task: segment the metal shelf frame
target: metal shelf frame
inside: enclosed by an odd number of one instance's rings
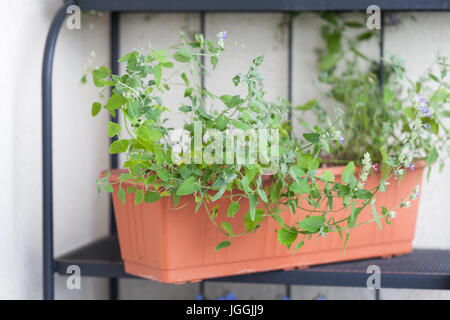
[[[369,5],[378,5],[382,11],[382,22],[384,18],[383,12],[390,11],[450,11],[450,0],[333,0],[189,0],[166,0],[162,1],[138,0],[65,0],[54,17],[47,35],[44,52],[42,71],[42,152],[43,166],[42,170],[43,180],[43,299],[54,299],[54,273],[65,274],[67,263],[83,265],[84,275],[110,278],[110,299],[118,299],[118,278],[131,277],[124,272],[117,244],[115,224],[111,204],[111,221],[110,226],[111,236],[93,243],[76,251],[59,258],[54,257],[53,220],[53,176],[52,113],[52,76],[54,56],[57,38],[66,16],[67,8],[75,4],[85,11],[92,10],[111,12],[110,25],[110,35],[111,69],[114,74],[118,74],[120,12],[200,12],[201,32],[205,32],[205,12],[286,12],[309,11],[365,11]],[[351,286],[361,286],[361,279],[367,279],[367,274],[360,269],[367,261],[315,267],[303,270],[287,271],[278,271],[213,279],[209,281],[263,283]],[[399,272],[394,270],[386,275],[388,286],[396,287],[438,289],[450,289],[450,272],[448,268],[443,272],[438,272],[434,269],[430,272]],[[432,250],[415,250],[411,256],[436,261],[444,260],[448,267],[450,263],[446,258],[448,252]],[[288,39],[288,99],[292,101],[292,23],[287,27]],[[414,263],[415,259],[401,258],[392,259],[398,266],[404,263]],[[379,40],[380,58],[384,49],[384,32],[382,27]],[[110,155],[110,168],[118,167],[118,155]],[[383,78],[383,69],[381,64],[379,77]],[[102,256],[102,252],[109,252],[108,256]],[[383,260],[373,260],[383,265]],[[352,267],[357,271],[348,272]],[[94,252],[99,257],[91,256]]]

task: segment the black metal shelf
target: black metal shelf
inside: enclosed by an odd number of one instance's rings
[[[45,299],[54,299],[54,272],[65,275],[68,265],[79,265],[83,275],[110,278],[110,298],[118,298],[118,278],[132,277],[124,272],[116,236],[112,235],[97,241],[56,259],[53,252],[53,208],[52,115],[52,82],[53,60],[57,37],[66,16],[69,5],[77,4],[83,10],[111,11],[110,45],[111,57],[111,68],[114,73],[118,74],[119,40],[119,13],[124,12],[200,12],[201,28],[204,33],[205,19],[205,12],[282,12],[305,11],[351,11],[358,10],[365,11],[369,5],[378,5],[382,11],[381,19],[383,24],[383,11],[450,11],[450,0],[265,0],[166,0],[162,1],[140,0],[63,0],[64,5],[56,13],[47,36],[43,60],[42,79],[42,135],[43,149],[42,153],[43,171],[43,291]],[[313,267],[304,270],[276,271],[213,279],[207,281],[218,281],[260,283],[348,286],[365,286],[368,275],[365,268],[372,263],[380,266],[382,273],[382,287],[409,288],[450,289],[449,253],[445,251],[433,250],[415,250],[412,254],[387,260],[375,259]],[[288,98],[292,101],[292,22],[288,29]],[[384,33],[382,27],[380,35],[380,57],[383,57]],[[117,167],[117,158],[112,154],[110,163],[112,168]],[[111,233],[115,233],[114,222],[111,214]],[[380,76],[383,80],[383,67],[380,63]]]
[[[364,10],[371,5],[378,5],[382,10],[397,11],[423,11],[446,10],[450,10],[450,1],[446,0],[347,0],[244,0],[229,0],[225,1],[221,0],[166,0],[162,1],[140,0],[79,0],[80,7],[84,10],[115,11],[120,12],[137,12],[141,11],[146,12],[196,12],[200,11],[207,12],[227,12],[244,11],[263,12],[312,11],[343,11]]]
[[[306,285],[365,287],[368,276],[367,267],[371,265],[378,265],[381,271],[381,287],[387,288],[434,289],[450,289],[450,252],[445,250],[436,250],[416,249],[410,254],[388,259],[377,258],[309,267],[309,268],[286,271],[281,270],[209,279],[204,281],[273,284]],[[108,236],[85,246],[56,259],[56,271],[61,275],[67,275],[66,270],[71,265],[76,265],[80,267],[82,276],[120,278],[134,278],[134,276],[125,273],[119,247],[117,236]]]

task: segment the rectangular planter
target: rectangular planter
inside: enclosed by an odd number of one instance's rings
[[[358,259],[406,254],[411,251],[417,215],[419,200],[411,201],[411,207],[398,209],[396,218],[392,219],[392,225],[387,225],[383,218],[381,231],[375,221],[355,228],[351,231],[345,254],[343,250],[344,242],[336,231],[328,234],[325,238],[312,238],[294,255],[277,241],[277,223],[269,217],[256,231],[241,237],[231,238],[232,245],[216,252],[214,247],[226,238],[211,222],[203,208],[195,213],[196,204],[192,195],[181,197],[178,208],[174,208],[167,196],[154,203],[134,205],[134,194],[127,194],[125,206],[117,196],[118,184],[114,184],[113,201],[121,252],[126,273],[166,283],[179,283],[199,281],[203,279],[210,278],[280,269],[304,268],[313,265]],[[409,170],[399,185],[396,180],[391,180],[386,192],[377,194],[375,205],[380,213],[381,206],[392,207],[400,203],[402,198],[406,199],[416,185],[421,185],[423,169],[423,164],[417,163],[414,171]],[[225,217],[230,199],[220,199],[212,206],[219,205],[217,222],[227,221],[231,223],[236,234],[245,231],[243,217],[248,210],[248,201],[242,201],[240,210],[233,219]],[[374,218],[369,205],[361,213],[358,219],[358,223]],[[367,188],[377,187],[380,175],[368,175]],[[298,219],[298,214],[292,215],[287,208],[282,214],[291,224]],[[343,167],[328,168],[339,180]],[[122,171],[112,169],[110,180],[115,182]],[[336,221],[343,217],[344,213],[340,212],[335,215]],[[333,207],[343,206],[336,201]],[[124,188],[128,187],[127,183],[121,183]],[[306,215],[300,212],[302,218]]]

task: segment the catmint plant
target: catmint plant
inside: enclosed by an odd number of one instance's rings
[[[431,165],[438,162],[441,171],[445,162],[450,156],[450,128],[445,123],[450,117],[450,84],[447,77],[449,68],[448,59],[439,55],[431,66],[416,80],[410,79],[406,73],[403,59],[388,52],[383,60],[384,68],[384,82],[380,81],[380,61],[369,57],[362,52],[361,46],[369,40],[377,36],[377,30],[367,31],[362,22],[345,20],[329,13],[322,16],[325,23],[320,31],[326,46],[318,51],[319,62],[318,67],[320,73],[318,81],[327,85],[326,94],[334,101],[331,110],[326,110],[316,98],[296,108],[303,111],[313,110],[317,117],[319,123],[325,123],[329,117],[337,119],[337,130],[344,132],[338,144],[333,144],[328,155],[324,161],[330,164],[344,164],[354,160],[359,165],[365,165],[361,161],[367,151],[384,174],[392,164],[404,167],[394,171],[396,175],[401,175],[407,170],[414,170],[414,161],[424,159],[429,167],[428,175],[431,171]],[[394,155],[399,155],[398,161],[393,163],[388,160]]]
[[[332,143],[346,144],[347,139],[334,122],[325,128],[303,123],[310,130],[300,138],[291,137],[290,123],[283,121],[290,104],[282,98],[273,103],[265,99],[266,92],[259,68],[263,61],[263,55],[252,60],[248,69],[228,80],[236,86],[243,87],[244,95],[212,92],[202,85],[201,76],[209,76],[209,70],[217,67],[220,55],[225,49],[227,34],[225,30],[217,35],[215,43],[198,34],[191,40],[181,33],[181,42],[166,49],[147,48],[129,52],[118,61],[126,64],[125,74],[115,76],[105,65],[92,71],[92,81],[99,88],[100,100],[93,103],[91,112],[95,117],[103,108],[113,116],[118,112],[124,117],[123,126],[113,122],[108,123],[108,136],[117,137],[108,150],[113,154],[125,154],[124,166],[129,171],[120,175],[117,182],[111,182],[109,172],[97,181],[99,191],[113,192],[112,183],[118,184],[118,197],[125,204],[126,193],[134,193],[134,204],[151,203],[168,196],[173,207],[177,207],[181,196],[192,196],[196,203],[196,212],[209,215],[210,222],[228,238],[217,245],[216,250],[229,246],[234,238],[253,232],[267,219],[273,219],[278,223],[277,240],[289,248],[295,244],[294,252],[314,235],[323,236],[330,232],[347,232],[358,225],[357,218],[363,208],[373,204],[375,194],[383,189],[382,185],[369,190],[364,188],[368,175],[373,173],[373,159],[368,151],[362,158],[363,167],[358,176],[355,173],[355,162],[349,162],[342,175],[342,181],[335,178],[332,172],[325,170],[318,174],[323,152],[327,153]],[[185,120],[183,131],[177,139],[170,137],[178,128],[171,128],[167,121],[176,106],[166,106],[162,97],[176,85],[184,86],[184,101],[178,107]],[[409,158],[417,138],[411,136],[406,139],[399,155],[388,159],[391,166],[384,181],[396,173]],[[248,201],[249,207],[241,222],[245,227],[245,232],[237,234],[233,228],[234,218],[241,209],[241,201]],[[242,155],[245,161],[227,161],[228,146],[225,142],[242,136],[249,137],[240,144],[232,144],[231,154]],[[246,161],[255,152],[250,142],[254,140],[270,149],[270,158],[259,149],[254,161]],[[387,208],[380,214],[374,212],[374,219],[364,222],[377,221],[382,217],[391,218],[393,208]],[[293,224],[287,223],[285,217],[286,210],[298,218]],[[218,208],[217,199],[229,199],[228,208]],[[346,217],[336,222],[333,216],[337,212],[347,212]],[[112,87],[112,96],[104,101],[104,91]],[[217,222],[219,214],[226,215],[226,222]],[[332,205],[337,199],[340,204],[337,208]],[[417,123],[416,130],[421,130],[422,123]],[[414,108],[415,115],[423,111]],[[259,132],[255,139],[254,132]]]

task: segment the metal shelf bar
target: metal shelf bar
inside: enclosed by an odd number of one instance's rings
[[[52,141],[52,76],[54,55],[57,38],[60,30],[65,18],[67,9],[73,2],[67,1],[65,5],[58,10],[51,24],[47,37],[45,45],[42,70],[42,140],[43,180],[43,285],[43,295],[44,299],[54,299],[54,264],[53,241],[53,174]]]
[[[318,1],[304,0],[229,0],[225,1],[219,0],[169,0],[159,1],[137,0],[79,0],[80,5],[83,10],[117,11],[130,12],[148,11],[155,12],[192,12],[196,11],[215,12],[235,12],[239,11],[266,12],[280,12],[299,11],[343,11],[364,10],[371,5],[378,5],[382,10],[397,11],[423,11],[450,10],[450,4],[448,0],[354,0],[322,0]]]
[[[274,284],[297,285],[314,285],[352,287],[366,287],[367,279],[369,275],[366,268],[371,265],[379,265],[381,272],[381,288],[438,289],[450,289],[450,252],[443,250],[433,250],[415,249],[412,253],[388,259],[377,258],[315,266],[304,269],[285,271],[281,270],[224,277],[204,280],[208,282],[228,282]],[[56,259],[57,272],[62,275],[66,275],[65,271],[68,265],[75,264],[81,267],[82,276],[102,277],[135,278],[125,272],[120,254],[117,236],[111,236],[99,240]]]
[[[119,62],[118,64],[120,43],[119,35],[120,19],[119,12],[111,12],[110,17],[110,60],[111,70],[113,74],[119,74]],[[109,296],[110,300],[119,300],[119,280],[116,278],[109,278]],[[114,216],[114,212],[112,199],[112,195],[110,195],[110,233],[114,235],[117,233],[117,229]],[[119,158],[117,154],[110,154],[110,168],[118,168],[119,164]],[[110,116],[110,119],[112,122],[119,123],[119,114],[118,110],[115,110],[115,117]],[[117,137],[110,138],[111,143],[117,139]]]

